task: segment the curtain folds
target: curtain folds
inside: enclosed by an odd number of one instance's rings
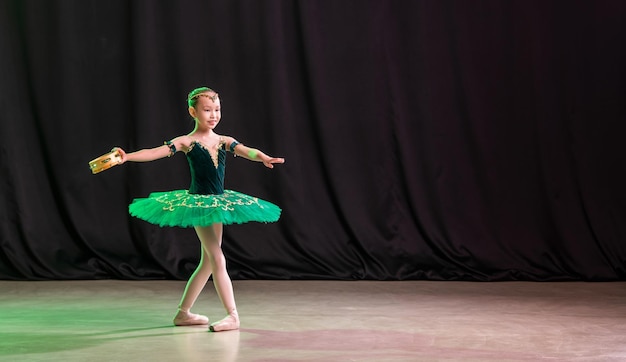
[[[0,93],[0,278],[16,280],[75,279],[186,279],[199,261],[200,247],[193,230],[159,228],[128,216],[127,204],[152,192],[184,188],[189,184],[188,167],[183,155],[144,164],[126,164],[92,176],[86,163],[116,146],[132,150],[160,145],[164,141],[192,130],[186,107],[186,92],[204,84],[219,91],[224,113],[218,131],[287,161],[271,170],[236,157],[227,160],[226,187],[272,201],[284,210],[279,223],[227,226],[223,246],[234,279],[512,280],[623,280],[626,275],[626,178],[625,125],[626,3],[619,1],[279,1],[65,1],[2,1],[0,15]]]

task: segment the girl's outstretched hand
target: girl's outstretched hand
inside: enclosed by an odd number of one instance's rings
[[[119,152],[121,159],[120,165],[126,162],[127,160],[127,156],[125,151],[119,147],[115,147],[110,151],[112,152],[116,151]]]
[[[270,169],[274,167],[274,164],[281,164],[285,162],[284,158],[273,158],[271,157],[266,160],[263,161],[263,164]]]

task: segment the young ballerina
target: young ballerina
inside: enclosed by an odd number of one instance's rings
[[[225,259],[221,248],[223,229],[223,224],[243,223],[251,221],[266,222],[273,222],[278,220],[281,211],[279,207],[269,202],[231,190],[224,190],[224,177],[226,150],[250,160],[261,162],[268,168],[273,168],[275,164],[284,163],[284,159],[271,157],[257,149],[247,147],[228,136],[223,136],[213,132],[221,118],[221,109],[219,95],[210,88],[202,87],[194,90],[188,94],[188,111],[195,121],[194,130],[187,135],[179,136],[158,147],[127,153],[119,147],[113,148],[121,153],[121,164],[127,161],[142,162],[151,161],[174,155],[178,151],[182,151],[187,157],[191,173],[191,184],[189,190],[180,190],[152,193],[146,198],[135,199],[129,207],[130,214],[154,224],[165,226],[194,227],[202,247],[201,259],[197,268],[188,281],[173,321],[176,326],[203,325],[210,324],[207,316],[191,313],[190,310],[212,273],[216,291],[227,313],[226,317],[210,325],[210,330],[215,332],[238,329],[240,324],[234,297],[232,283],[227,271]]]

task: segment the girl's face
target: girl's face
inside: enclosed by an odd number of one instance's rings
[[[214,94],[206,93],[199,96],[198,97],[195,107],[190,107],[189,110],[190,115],[194,118],[199,128],[214,130],[221,118],[221,112],[220,99]]]

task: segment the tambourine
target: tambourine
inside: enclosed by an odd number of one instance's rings
[[[97,174],[98,173],[106,170],[112,167],[121,163],[122,161],[121,154],[116,150],[109,153],[103,155],[89,162],[89,166],[93,174]]]

